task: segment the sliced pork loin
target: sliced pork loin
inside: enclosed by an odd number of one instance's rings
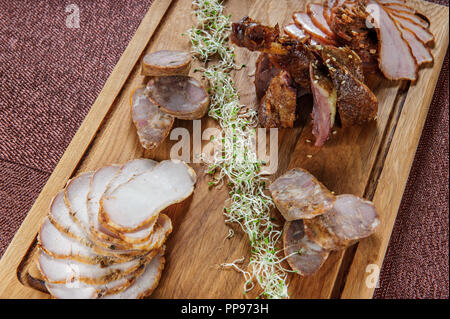
[[[367,11],[371,17],[378,34],[379,44],[379,68],[386,78],[393,80],[416,80],[418,72],[418,65],[407,42],[403,39],[402,34],[396,22],[391,17],[384,7],[374,0],[369,0],[368,2]]]
[[[334,250],[343,249],[363,238],[365,238],[373,234],[375,230],[380,223],[378,215],[372,202],[367,201],[353,195],[339,195],[332,209],[325,213],[312,219],[304,220],[305,230],[309,238],[327,250]]]
[[[136,127],[140,143],[145,149],[151,150],[159,146],[169,134],[174,122],[174,117],[162,111],[154,104],[150,100],[147,96],[145,88],[137,88],[131,96],[131,111],[133,123]]]
[[[297,274],[304,276],[308,276],[313,274],[321,267],[328,257],[329,253],[320,246],[309,239],[304,230],[304,225],[302,220],[295,220],[293,221],[289,221],[285,223],[283,231],[284,251],[285,255],[290,266]]]
[[[296,104],[297,90],[293,83],[292,79],[286,71],[281,71],[277,76],[272,79],[268,88],[265,96],[260,104],[259,116],[260,124],[264,127],[269,127],[292,128],[296,117]]]
[[[411,49],[414,57],[418,65],[421,66],[427,64],[433,64],[434,58],[429,47],[428,47],[411,31],[405,28],[401,28],[402,38],[407,42]]]
[[[330,191],[311,174],[305,170],[300,168],[296,168],[289,171],[278,178],[268,187],[276,206],[285,219],[289,221],[305,218],[308,219],[322,214],[332,208],[336,198]]]
[[[89,232],[89,216],[87,210],[87,196],[89,191],[91,179],[93,175],[93,172],[86,172],[70,180],[67,185],[64,192],[64,198],[72,218],[85,232]]]
[[[426,20],[417,14],[406,11],[402,11],[390,10],[389,12],[393,17],[395,21],[396,17],[400,17],[411,20],[413,22],[421,26],[426,29],[429,29],[430,25],[430,21]]]
[[[293,14],[293,18],[296,25],[307,33],[312,37],[317,39],[325,43],[333,45],[339,44],[335,41],[334,37],[330,36],[315,25],[311,18],[307,13],[303,12],[296,12]]]
[[[125,243],[134,244],[145,243],[149,238],[152,232],[153,225],[137,231],[129,233],[112,232],[101,225],[98,220],[98,216],[100,208],[100,199],[103,194],[109,194],[118,186],[128,181],[133,177],[152,169],[159,163],[150,159],[136,159],[127,162],[120,167],[114,166],[110,166],[104,167],[95,172],[92,178],[90,191],[88,195],[88,210],[90,218],[90,231],[93,236],[92,240],[97,243],[100,241],[122,245]]]
[[[133,259],[127,262],[122,263],[112,264],[106,267],[96,264],[88,264],[69,259],[60,259],[52,257],[44,252],[40,248],[38,254],[36,255],[38,267],[46,282],[58,284],[82,282],[87,284],[102,285],[121,278],[133,273],[137,270],[145,265],[157,252],[153,251],[144,256]]]
[[[328,73],[321,70],[322,66],[315,63],[311,63],[310,71],[311,73],[311,85],[314,102],[312,114],[313,122],[313,127],[312,134],[316,137],[315,146],[322,147],[330,136],[332,127],[334,126],[336,111],[337,94],[334,86]]]
[[[315,26],[317,27],[323,32],[331,39],[332,39],[336,40],[336,36],[334,32],[332,31],[324,15],[324,6],[317,4],[316,4],[311,3],[307,5],[307,12]]]
[[[407,29],[415,34],[424,44],[431,45],[434,43],[434,35],[426,28],[408,18],[392,15],[391,14],[391,19],[392,19],[396,22],[400,29]]]
[[[163,255],[163,251],[160,251],[145,267],[145,269],[142,275],[138,276],[132,285],[131,285],[126,289],[120,292],[106,295],[101,298],[105,299],[141,299],[146,297],[150,295],[158,285],[165,263],[165,259]]]
[[[151,101],[166,113],[178,118],[188,120],[201,119],[205,114],[209,105],[209,97],[206,91],[199,81],[192,77],[188,76],[163,76],[150,79],[147,85],[147,94]]]
[[[183,75],[188,75],[191,65],[192,60],[191,56],[188,52],[173,50],[163,50],[159,51],[153,52],[144,56],[142,64],[142,74],[146,76],[160,76]]]
[[[311,37],[307,34],[295,24],[287,24],[283,29],[283,30],[286,34],[292,38],[297,40],[301,42],[305,42],[309,40],[310,38]]]
[[[127,182],[119,186],[109,194],[105,194],[100,200],[101,206],[99,217],[100,222],[106,227],[113,231],[128,232],[134,232],[154,221],[162,210],[171,205],[182,201],[191,195],[193,191],[196,178],[195,172],[187,165],[181,161],[171,160],[167,160],[161,162],[153,169],[132,178]]]
[[[255,79],[254,81],[257,98],[260,99],[264,96],[273,78],[279,74],[281,70],[273,63],[271,58],[269,54],[265,53],[261,53],[256,62]]]
[[[45,253],[53,257],[61,259],[69,259],[90,264],[98,264],[103,267],[114,263],[119,263],[127,261],[115,256],[107,256],[98,254],[89,247],[82,244],[60,231],[52,224],[48,218],[46,218],[40,228],[38,239],[38,245]]]

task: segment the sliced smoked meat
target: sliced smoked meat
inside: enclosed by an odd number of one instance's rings
[[[426,44],[430,45],[434,43],[434,35],[427,29],[418,24],[411,20],[411,19],[398,16],[391,16],[400,26],[401,28],[405,28],[409,30],[415,34],[420,40]]]
[[[294,12],[293,17],[294,21],[297,26],[313,37],[318,39],[325,43],[333,45],[337,45],[337,43],[333,38],[328,35],[315,25],[308,14],[303,12]]]
[[[303,42],[305,42],[311,37],[307,34],[295,24],[289,24],[284,27],[283,30],[287,35],[297,40]]]
[[[360,239],[367,237],[374,233],[375,229],[380,223],[378,215],[372,202],[367,201],[353,195],[339,195],[332,209],[325,213],[312,219],[304,220],[305,229],[306,233],[310,239],[318,244],[326,250],[333,250],[342,249],[354,243]]]
[[[147,94],[151,101],[165,112],[180,119],[190,120],[203,118],[209,106],[209,97],[206,91],[199,81],[192,77],[188,76],[163,76],[150,79],[147,85]]]
[[[402,35],[404,39],[409,45],[412,51],[413,55],[417,62],[419,66],[430,63],[433,63],[434,59],[432,54],[430,48],[425,45],[421,40],[417,38],[415,34],[409,30],[405,28],[401,28]]]
[[[312,114],[313,122],[313,127],[312,134],[316,137],[315,146],[322,147],[328,139],[331,133],[331,130],[334,124],[336,112],[336,105],[337,97],[336,90],[327,72],[322,71],[320,67],[316,64],[311,63],[310,71],[311,73],[311,85],[314,102]]]
[[[295,220],[286,222],[283,229],[284,253],[291,268],[298,274],[304,276],[308,276],[313,274],[321,267],[328,257],[328,252],[314,242],[309,239],[304,230],[304,225],[302,220]]]
[[[335,39],[336,37],[335,33],[332,31],[327,22],[324,15],[324,9],[323,5],[311,3],[307,5],[307,12],[315,26],[317,27],[323,32],[331,39]]]
[[[159,146],[164,140],[170,132],[171,129],[174,122],[174,117],[162,111],[154,104],[150,100],[147,96],[145,88],[137,88],[133,93],[131,97],[131,111],[133,123],[136,127],[140,143],[146,149],[150,150]]]
[[[268,88],[272,79],[279,74],[281,70],[273,63],[271,59],[269,54],[265,53],[261,53],[256,62],[255,78],[254,83],[257,97],[260,99],[265,95]]]
[[[160,51],[153,52],[144,56],[142,66],[142,74],[146,76],[159,76],[182,75],[188,75],[190,69],[192,57],[188,52],[172,50],[162,50]]]
[[[157,252],[151,252],[144,256],[123,263],[113,264],[106,267],[103,267],[99,265],[87,264],[68,259],[57,259],[46,254],[43,250],[39,249],[37,256],[37,265],[46,282],[60,284],[81,282],[89,284],[101,285],[124,277],[134,272],[145,265],[148,260],[154,256]]]
[[[90,183],[93,172],[85,172],[87,173],[82,173],[69,181],[65,189],[64,194],[65,201],[70,212],[70,215],[75,222],[86,232],[90,231],[89,230],[89,216],[87,210],[87,197],[90,187]]]
[[[103,299],[139,299],[147,297],[152,293],[157,286],[159,282],[165,262],[165,259],[163,255],[163,251],[161,251],[147,264],[144,271],[141,275],[137,277],[133,284],[127,288],[127,289],[116,294],[110,294],[103,297]]]
[[[372,18],[378,34],[379,42],[379,67],[385,77],[391,80],[414,80],[417,78],[418,66],[415,60],[409,45],[405,42],[397,25],[392,19],[385,9],[383,5],[378,4],[375,0],[369,0],[368,12]]]
[[[404,18],[409,19],[413,22],[420,25],[424,28],[428,29],[430,27],[430,23],[429,22],[418,15],[410,12],[404,11],[397,11],[394,10],[390,11],[390,13],[394,18],[395,20],[395,17],[400,17]]]
[[[113,231],[126,232],[134,232],[154,221],[154,220],[162,210],[173,204],[180,202],[190,196],[193,191],[196,179],[196,175],[193,169],[183,162],[174,160],[167,160],[159,163],[156,167],[151,170],[135,176],[125,183],[119,186],[109,194],[105,194],[100,200],[101,206],[99,217],[100,222],[106,227]]]
[[[285,219],[289,221],[305,218],[312,218],[325,212],[332,208],[336,198],[331,192],[310,173],[300,168],[296,168],[289,171],[278,178],[268,187],[276,206]]]
[[[120,258],[112,256],[107,256],[96,254],[90,247],[85,246],[61,232],[46,218],[42,224],[39,231],[38,242],[39,247],[47,254],[53,257],[61,259],[69,259],[91,264],[98,264],[104,266],[111,265],[109,264],[124,262]]]

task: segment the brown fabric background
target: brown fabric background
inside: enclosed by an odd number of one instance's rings
[[[128,1],[124,0],[78,0],[69,2],[57,0],[37,1],[22,1],[0,0],[0,256],[2,255],[88,111],[153,0]],[[449,167],[449,133],[448,56],[447,56],[417,153],[381,274],[380,285],[375,294],[375,298],[449,298],[448,244],[449,240],[448,189]],[[80,7],[80,29],[70,29],[65,26],[66,13],[65,8],[68,3],[75,3]],[[434,1],[448,6],[448,0]]]

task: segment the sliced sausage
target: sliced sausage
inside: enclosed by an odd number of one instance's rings
[[[187,76],[163,76],[150,79],[147,86],[147,94],[151,101],[165,112],[178,118],[187,120],[200,119],[205,115],[209,105],[209,97],[205,89],[195,78]]]
[[[191,65],[192,60],[191,56],[188,52],[171,50],[162,50],[147,54],[143,59],[142,68],[142,74],[146,76],[160,76],[183,75],[188,75]]]
[[[297,220],[291,221],[285,223],[283,231],[284,251],[290,266],[297,274],[304,276],[312,275],[314,273],[321,267],[328,257],[329,253],[321,247],[309,239],[304,230],[304,225],[302,220]]]
[[[311,174],[305,170],[300,168],[296,168],[289,171],[275,180],[269,187],[273,199],[278,209],[285,219],[289,221],[305,218],[312,218],[325,212],[332,208],[335,201],[335,196],[321,183]]]

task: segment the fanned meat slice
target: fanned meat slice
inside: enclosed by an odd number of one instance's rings
[[[98,264],[104,267],[111,264],[116,263],[125,262],[117,257],[100,255],[96,253],[90,248],[69,237],[65,234],[61,232],[46,218],[42,224],[39,232],[38,241],[39,247],[47,254],[53,257],[61,259],[69,259],[91,264]]]
[[[401,28],[405,28],[413,32],[420,40],[426,44],[430,45],[434,43],[434,36],[429,30],[414,22],[410,19],[398,16],[394,16],[393,19],[399,24]]]
[[[325,33],[315,25],[308,14],[303,12],[296,12],[293,14],[293,18],[295,22],[295,24],[305,31],[307,33],[313,37],[318,39],[325,43],[333,45],[337,45],[337,42],[332,38]]]
[[[309,40],[310,36],[308,35],[301,29],[295,24],[289,24],[284,27],[283,30],[287,35],[301,42],[305,42],[304,43]]]
[[[50,208],[50,212],[48,217],[52,224],[61,232],[69,237],[90,248],[99,255],[110,256],[123,260],[128,260],[133,259],[138,255],[143,255],[145,252],[131,250],[129,247],[125,247],[112,243],[104,243],[104,246],[100,246],[93,242],[79,225],[71,218],[69,210],[64,199],[64,191],[60,191],[53,199]]]
[[[318,244],[326,250],[333,250],[342,249],[350,245],[363,238],[365,238],[373,234],[376,228],[380,223],[378,215],[372,202],[367,201],[353,195],[339,195],[332,209],[324,214],[309,220],[304,220],[305,229],[306,233],[310,239]]]
[[[335,0],[328,0],[324,1],[324,17],[326,21],[328,24],[329,26],[331,19],[331,15],[332,11],[331,10],[335,2]]]
[[[414,81],[417,77],[418,70],[418,66],[416,62],[409,46],[404,40],[398,27],[383,7],[373,0],[369,0],[367,9],[369,14],[373,18],[374,24],[378,33],[379,41],[379,68],[386,78],[393,80],[410,80]]]
[[[138,269],[130,274],[100,285],[92,284],[88,284],[79,281],[64,283],[52,283],[46,282],[45,285],[50,294],[57,299],[97,299],[112,294],[117,294],[125,290],[133,284],[140,275],[142,275],[145,269],[144,267],[139,267]]]
[[[407,29],[403,28],[401,30],[404,39],[409,45],[412,51],[413,55],[417,62],[419,66],[430,63],[433,63],[434,59],[430,49],[419,39],[417,38],[415,34]]]
[[[261,53],[256,62],[255,78],[254,83],[257,97],[260,99],[264,96],[273,78],[279,74],[281,70],[272,62],[269,54],[265,53]]]
[[[99,240],[122,245],[126,242],[131,244],[142,243],[148,241],[152,231],[152,225],[136,232],[128,233],[122,233],[118,232],[114,233],[102,226],[98,221],[98,215],[100,208],[99,200],[104,193],[109,194],[118,186],[128,181],[133,177],[146,171],[153,169],[157,164],[157,162],[149,159],[136,159],[127,162],[118,169],[114,166],[105,167],[99,170],[92,176],[91,187],[88,197],[88,209],[90,217],[90,227],[91,233],[97,238],[92,238],[96,243]]]
[[[161,162],[153,169],[136,176],[118,187],[108,195],[104,195],[101,199],[101,208],[99,216],[99,220],[106,228],[123,232],[132,232],[138,230],[152,222],[162,210],[173,204],[180,202],[190,196],[193,191],[196,179],[196,175],[193,169],[183,162],[174,160],[167,160]]]
[[[412,13],[416,13],[416,10],[410,7],[403,4],[395,3],[383,3],[377,0],[378,2],[379,3],[384,5],[386,9],[391,10],[400,11],[404,11]]]
[[[321,53],[323,61],[328,68],[335,88],[337,92],[337,108],[343,126],[351,126],[357,124],[362,124],[368,121],[374,120],[377,116],[378,110],[378,102],[376,97],[373,93],[358,77],[364,77],[360,74],[360,67],[357,67],[358,61],[355,54],[352,59],[349,58],[351,55],[346,48],[322,47]],[[340,64],[339,61],[345,62],[343,60],[351,60],[351,62]],[[340,52],[346,53],[343,56]],[[348,68],[343,65],[348,65]]]
[[[106,267],[103,267],[99,265],[87,264],[68,259],[60,259],[54,258],[46,254],[43,250],[39,249],[38,255],[36,255],[38,267],[46,282],[58,284],[62,284],[82,282],[87,284],[102,285],[124,277],[134,272],[145,265],[158,251],[151,252],[144,256],[123,263],[113,264]]]
[[[307,12],[309,15],[312,21],[315,25],[317,27],[323,32],[331,39],[336,39],[336,36],[329,26],[328,23],[325,18],[324,13],[324,9],[323,5],[311,3],[307,5]]]
[[[151,101],[162,110],[167,113],[178,118],[188,120],[201,119],[205,114],[209,105],[209,97],[206,91],[199,81],[192,77],[188,76],[164,76],[150,79],[147,85],[147,94]]]
[[[138,277],[132,285],[125,290],[116,294],[110,294],[103,297],[103,299],[139,299],[144,298],[150,296],[158,284],[165,264],[165,259],[163,255],[163,251],[161,251],[147,264],[143,273],[143,274]]]
[[[309,239],[304,230],[304,225],[302,220],[287,221],[284,226],[283,233],[284,249],[287,260],[292,269],[298,274],[304,276],[308,276],[313,274],[321,267],[328,257],[329,253],[321,247]]]
[[[430,23],[416,14],[410,13],[412,12],[402,11],[397,11],[393,10],[389,12],[391,13],[390,14],[394,16],[394,20],[396,16],[397,17],[401,17],[406,19],[410,19],[413,22],[421,26],[426,29],[427,29],[430,27]]]
[[[260,124],[264,127],[274,127],[291,128],[293,127],[296,115],[296,106],[297,90],[294,86],[290,76],[286,71],[281,71],[280,74],[272,79],[268,88],[265,96],[260,106]]]
[[[310,71],[311,73],[311,85],[314,101],[312,114],[313,120],[313,135],[316,137],[315,146],[322,147],[329,138],[335,120],[337,95],[336,90],[328,74],[323,72],[317,65],[311,63]]]
[[[296,168],[289,171],[275,180],[269,187],[273,199],[279,211],[287,221],[295,220],[303,218],[312,218],[325,212],[331,209],[336,199],[332,193],[310,173],[300,168]]]
[[[70,215],[72,218],[86,233],[89,232],[89,215],[87,209],[87,197],[89,192],[91,179],[93,172],[85,172],[87,173],[82,173],[69,181],[65,189],[64,194],[65,201],[70,212]]]
[[[167,136],[169,134],[174,122],[174,117],[160,110],[157,106],[153,104],[147,96],[144,88],[137,88],[131,96],[131,111],[133,123],[135,124],[140,143],[146,149],[150,150],[159,146]]]
[[[160,51],[153,52],[144,56],[142,66],[142,74],[148,76],[159,76],[182,75],[187,75],[190,69],[192,57],[188,52],[172,50],[162,50]]]

